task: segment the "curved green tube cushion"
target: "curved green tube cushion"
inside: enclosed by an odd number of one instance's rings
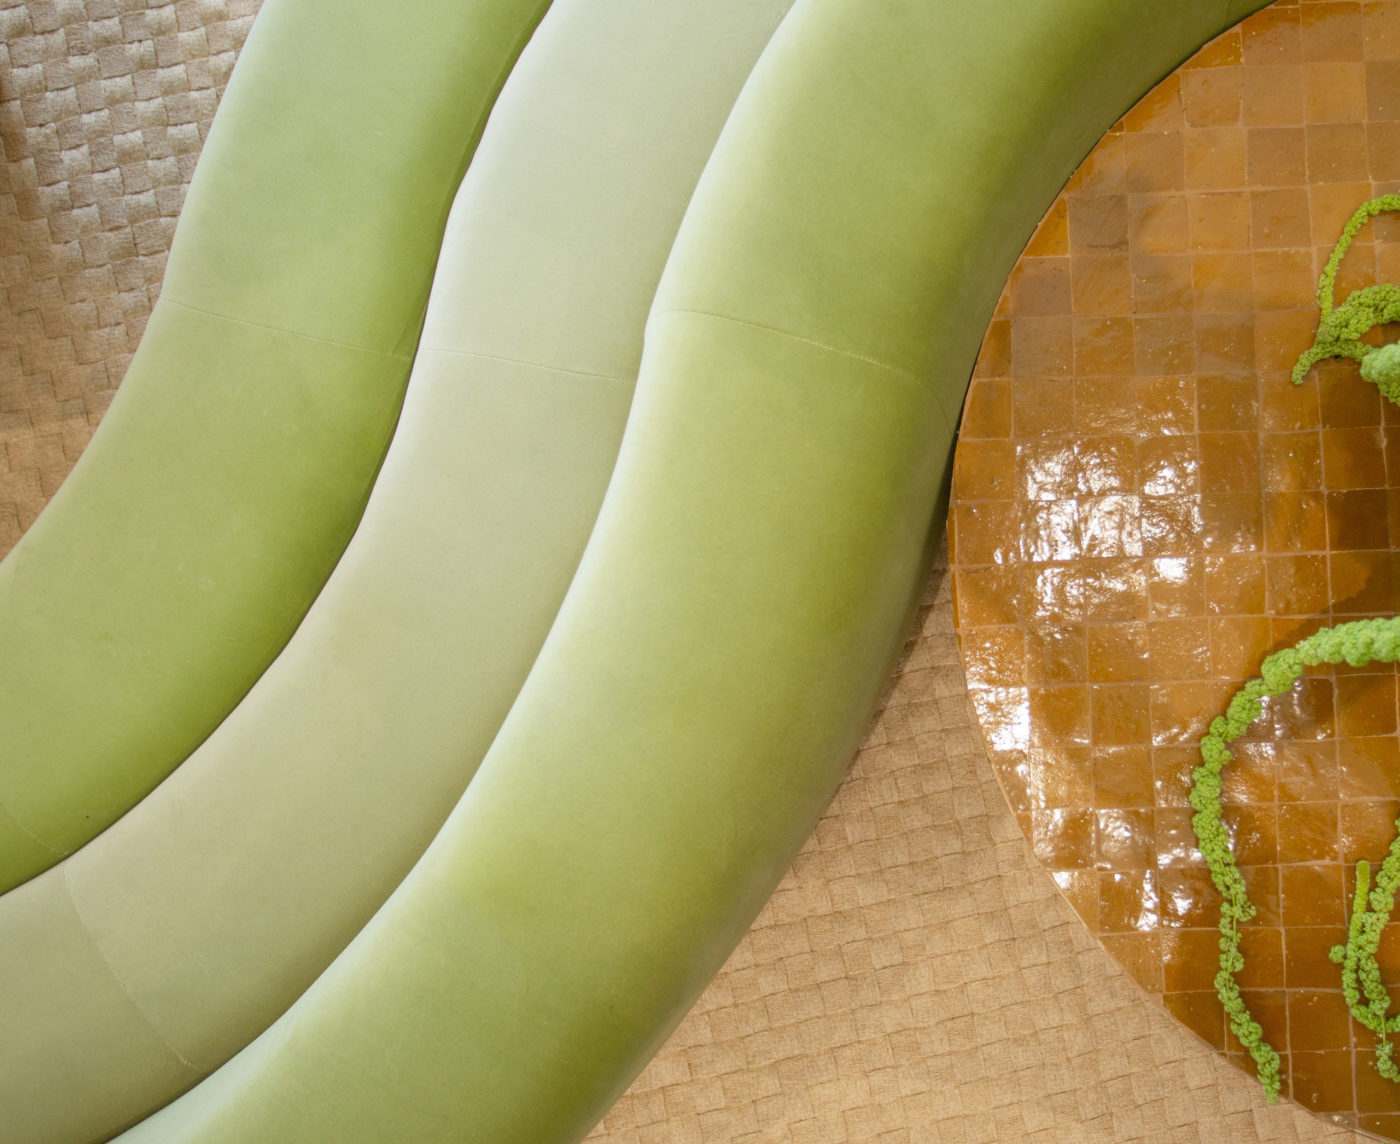
[[[243,51],[188,193],[158,304],[119,394],[70,478],[0,569],[0,891],[17,885],[97,834],[148,792],[216,727],[284,645],[328,575],[355,527],[397,417],[449,205],[495,93],[542,9],[541,0],[351,0],[331,6],[311,0],[267,0]]]
[[[1020,246],[1079,158],[1146,86],[1261,0],[1002,0],[998,2],[799,0],[751,76],[696,191],[653,307],[636,399],[608,496],[558,620],[485,762],[431,847],[384,907],[283,1018],[214,1076],[122,1138],[130,1144],[388,1141],[562,1142],[580,1140],[666,1037],[749,925],[835,789],[893,664],[936,532],[953,427],[981,335]]]
[[[401,420],[356,536],[288,646],[214,734],[139,806],[59,865],[0,899],[0,1099],[6,1144],[97,1140],[160,1106],[242,1048],[296,1000],[380,906],[428,845],[490,745],[545,638],[582,553],[613,468],[641,358],[647,312],[690,196],[743,82],[788,5],[783,0],[556,0],[504,86],[452,210]]]

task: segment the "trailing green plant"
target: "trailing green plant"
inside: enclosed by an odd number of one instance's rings
[[[1370,888],[1370,863],[1358,860],[1356,893],[1346,943],[1332,948],[1329,953],[1331,960],[1341,965],[1343,993],[1353,1018],[1376,1035],[1376,1067],[1381,1077],[1400,1083],[1400,1070],[1395,1061],[1389,1035],[1400,1031],[1400,1015],[1388,1017],[1390,998],[1383,984],[1376,956],[1383,928],[1390,918],[1400,883],[1400,821],[1396,821],[1397,832],[1379,872],[1374,890]]]
[[[1299,385],[1315,363],[1326,358],[1348,358],[1359,362],[1362,377],[1375,384],[1387,399],[1400,406],[1400,342],[1376,347],[1361,341],[1362,336],[1377,325],[1400,320],[1400,286],[1384,283],[1361,288],[1351,293],[1341,305],[1334,305],[1335,281],[1341,262],[1357,233],[1368,220],[1381,213],[1400,210],[1400,194],[1388,194],[1368,201],[1356,210],[1345,226],[1320,277],[1316,295],[1321,315],[1314,344],[1298,358],[1292,370],[1293,383]]]
[[[1262,662],[1260,676],[1247,682],[1230,700],[1224,716],[1214,718],[1200,745],[1202,764],[1194,770],[1190,798],[1193,828],[1213,882],[1221,896],[1219,969],[1214,983],[1234,1034],[1254,1061],[1269,1103],[1277,1099],[1281,1085],[1279,1056],[1264,1037],[1262,1028],[1252,1016],[1238,986],[1237,976],[1246,966],[1240,947],[1240,925],[1257,915],[1235,857],[1223,819],[1222,772],[1232,758],[1229,748],[1263,712],[1263,699],[1287,693],[1308,666],[1345,663],[1358,667],[1374,661],[1395,662],[1400,656],[1400,618],[1379,618],[1351,622],[1320,630],[1292,647],[1275,652]],[[1347,943],[1331,953],[1343,966],[1343,989],[1359,1022],[1379,1035],[1378,1069],[1391,1080],[1400,1080],[1386,1035],[1400,1031],[1400,1018],[1386,1018],[1389,1003],[1374,955],[1400,885],[1400,841],[1398,837],[1382,866],[1375,889],[1369,889],[1370,866],[1358,863],[1358,883],[1367,882],[1367,895],[1359,893]]]
[[[1269,1103],[1277,1099],[1281,1085],[1279,1056],[1267,1041],[1243,998],[1236,978],[1246,965],[1240,946],[1240,925],[1256,915],[1224,825],[1221,797],[1223,769],[1232,759],[1229,747],[1263,711],[1263,699],[1288,692],[1306,667],[1325,663],[1361,666],[1374,661],[1395,662],[1400,656],[1400,617],[1353,621],[1322,630],[1264,659],[1259,677],[1248,681],[1230,700],[1225,715],[1214,719],[1200,745],[1202,763],[1194,772],[1190,795],[1193,829],[1220,897],[1220,965],[1214,983],[1234,1034],[1254,1060]],[[1316,296],[1321,315],[1314,344],[1295,361],[1291,381],[1299,385],[1314,364],[1328,357],[1359,361],[1362,378],[1374,383],[1387,399],[1400,406],[1400,342],[1375,347],[1360,340],[1375,326],[1400,320],[1400,286],[1383,283],[1353,291],[1340,306],[1334,303],[1336,279],[1343,258],[1362,227],[1377,214],[1400,210],[1400,194],[1386,194],[1360,205],[1347,222],[1320,276]],[[1358,860],[1356,893],[1346,942],[1329,950],[1330,959],[1341,966],[1343,993],[1354,1019],[1377,1036],[1377,1070],[1384,1078],[1400,1082],[1390,1034],[1400,1033],[1400,1015],[1389,1016],[1390,1002],[1375,955],[1400,887],[1400,821],[1396,821],[1397,832],[1372,887],[1370,863]]]

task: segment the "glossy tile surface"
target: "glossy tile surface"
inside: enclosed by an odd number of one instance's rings
[[[1265,655],[1328,623],[1400,612],[1400,415],[1348,364],[1324,364],[1295,389],[1287,373],[1316,331],[1315,280],[1346,218],[1366,198],[1400,189],[1400,1],[1276,3],[1216,41],[1147,96],[1097,147],[1049,212],[1013,273],[985,341],[961,425],[950,526],[959,635],[973,704],[1005,794],[1040,861],[1109,951],[1178,1018],[1225,1054],[1240,1058],[1216,994],[1218,898],[1195,843],[1186,799],[1200,735]],[[1383,859],[1400,813],[1400,744],[1394,667],[1314,671],[1239,743],[1224,786],[1233,845],[1259,913],[1244,929],[1245,997],[1284,1060],[1285,1092],[1328,1119],[1400,1140],[1400,1087],[1375,1074],[1373,1036],[1351,1022],[1327,948],[1344,938],[1358,858]],[[1400,216],[1384,216],[1361,233],[1342,266],[1337,295],[1378,280],[1400,283]],[[1400,923],[1387,928],[1379,959],[1400,1011]]]

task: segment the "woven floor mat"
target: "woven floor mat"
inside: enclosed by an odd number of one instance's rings
[[[916,639],[846,784],[774,899],[701,1002],[592,1138],[596,1141],[833,1144],[844,1142],[1279,1142],[1360,1139],[1287,1105],[1265,1108],[1258,1086],[1165,1015],[1112,963],[1034,862],[998,790],[970,715],[956,653],[945,571],[934,573]],[[261,0],[0,0],[0,479],[0,554],[8,550],[54,492],[88,440],[132,354],[156,293],[178,210],[217,97]]]

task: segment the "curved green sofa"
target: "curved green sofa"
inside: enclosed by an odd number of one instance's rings
[[[501,92],[451,213],[399,426],[355,537],[287,647],[215,733],[141,804],[61,864],[0,898],[0,1101],[7,1144],[98,1140],[165,1103],[242,1048],[296,1000],[380,906],[428,845],[491,743],[545,638],[582,553],[613,467],[637,376],[648,309],[690,196],[742,84],[787,7],[785,0],[555,0]]]
[[[45,511],[0,567],[0,892],[20,883],[94,836],[145,795],[216,727],[282,647],[316,595],[354,530],[397,417],[449,205],[495,93],[542,10],[541,0],[354,0],[331,7],[308,0],[267,0],[238,62],[182,212],[161,295],[121,390],[89,448]]]
[[[699,184],[653,306],[639,386],[614,477],[581,565],[543,650],[482,767],[428,851],[378,914],[282,1019],[211,1078],[121,1138],[129,1144],[385,1141],[579,1141],[665,1039],[750,923],[825,805],[851,755],[896,656],[938,527],[953,427],[982,332],[1021,244],[1080,157],[1147,86],[1261,0],[1022,0],[1015,4],[799,0],[750,79]]]

